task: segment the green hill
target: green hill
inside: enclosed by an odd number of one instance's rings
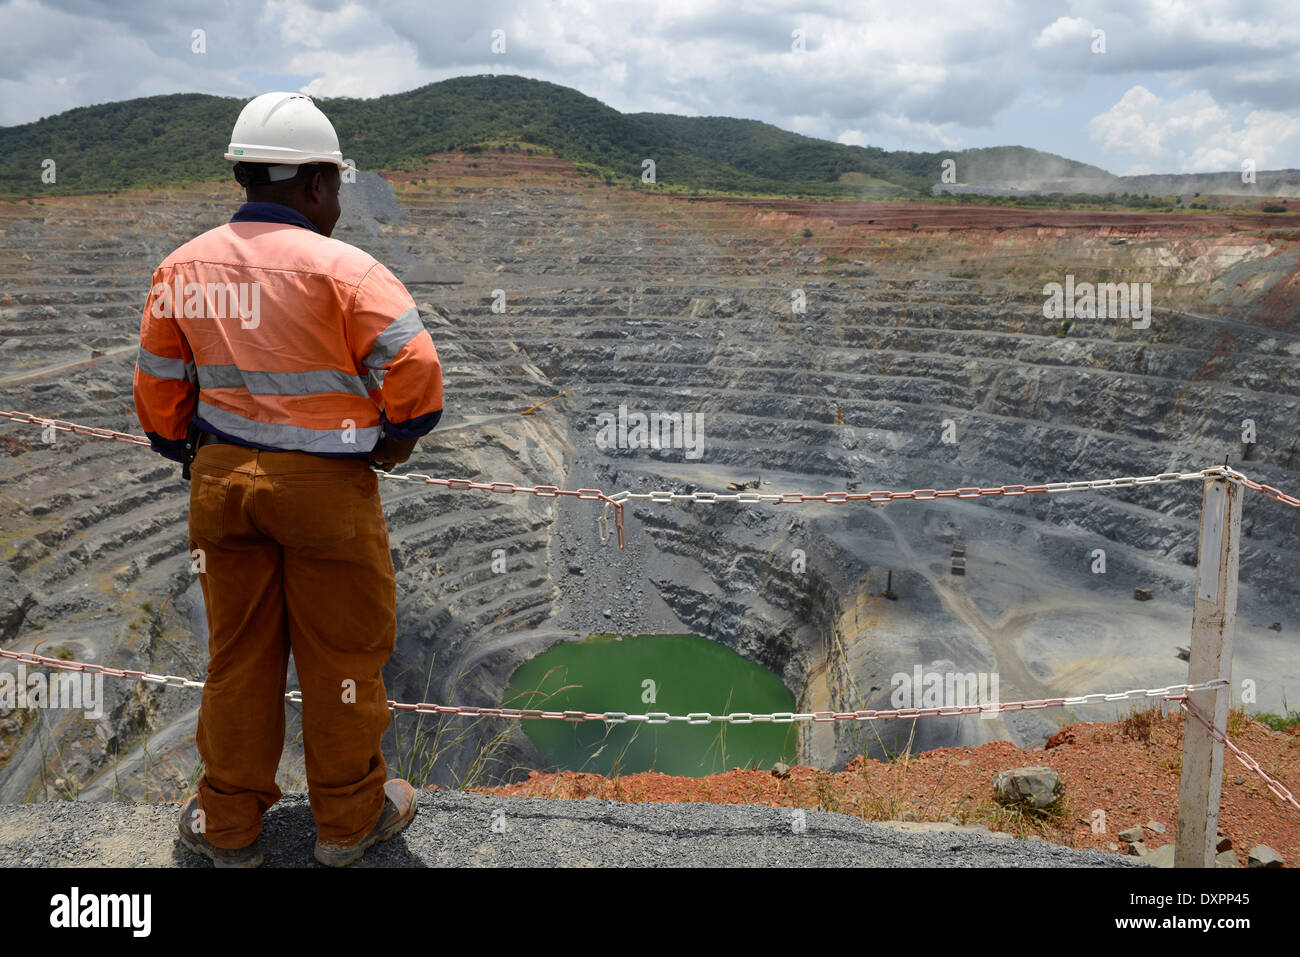
[[[888,152],[874,147],[850,146],[798,135],[758,121],[718,117],[686,117],[651,113],[623,114],[571,88],[523,77],[482,75],[456,78],[376,99],[318,98],[339,132],[343,154],[364,170],[418,168],[429,154],[505,139],[535,144],[577,163],[589,164],[611,181],[639,184],[643,158],[654,158],[659,187],[717,191],[836,196],[925,193],[938,176],[943,157],[979,156],[991,168],[1014,168],[1019,177],[1039,175],[1039,170],[1095,170],[1067,159],[1018,147],[941,153]],[[23,196],[87,192],[229,178],[231,165],[222,158],[230,130],[245,100],[197,94],[175,94],[79,108],[32,123],[0,128],[0,195]],[[56,160],[57,183],[41,183],[42,161]]]
[[[926,189],[938,179],[939,163],[936,154],[899,152],[890,153],[875,147],[850,146],[788,132],[763,122],[725,117],[690,117],[651,113],[638,113],[629,115],[663,136],[739,171],[764,179],[788,183],[805,183],[823,186],[837,181],[843,174],[855,172],[913,189]]]

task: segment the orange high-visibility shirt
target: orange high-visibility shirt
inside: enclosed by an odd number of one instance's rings
[[[245,203],[228,224],[212,229],[174,251],[157,269],[143,314],[133,389],[137,413],[155,452],[181,462],[186,431],[192,420],[214,434],[257,448],[339,457],[368,457],[383,434],[407,439],[431,432],[443,411],[442,366],[409,292],[385,266],[357,247],[321,235],[303,215],[278,203]]]

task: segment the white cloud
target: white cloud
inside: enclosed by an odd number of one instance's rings
[[[882,142],[897,144],[894,148],[922,151],[962,147],[962,140],[953,123],[936,124],[912,121],[902,116],[877,114],[873,118],[873,129],[866,131],[858,129],[846,129],[836,137],[836,141],[844,144],[863,146],[881,146]]]
[[[315,97],[347,96],[369,98],[413,88],[458,74],[460,70],[446,71],[441,75],[420,66],[413,56],[409,42],[399,40],[376,47],[371,47],[351,53],[321,52],[306,52],[293,56],[285,65],[286,72],[297,74],[320,74],[304,86],[303,91]],[[489,72],[485,67],[480,72]]]
[[[1040,32],[1033,42],[1034,47],[1040,49],[1054,47],[1083,40],[1091,41],[1093,26],[1088,20],[1081,18],[1060,17]]]
[[[1164,99],[1141,86],[1133,86],[1113,107],[1089,121],[1089,137],[1108,152],[1140,156],[1139,167],[1174,172],[1206,172],[1238,169],[1243,158],[1253,158],[1260,169],[1276,168],[1285,155],[1294,155],[1294,146],[1300,143],[1300,118],[1276,111],[1254,110],[1236,123],[1231,112],[1217,103],[1207,91],[1196,91],[1175,99]]]
[[[261,18],[262,24],[270,31],[276,31],[283,46],[289,48],[300,46],[316,50],[338,47],[352,42],[370,32],[367,28],[373,19],[366,8],[356,3],[347,3],[341,9],[322,16],[320,11],[293,0],[270,0]]]

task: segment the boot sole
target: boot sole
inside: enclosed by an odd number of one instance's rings
[[[184,829],[183,824],[178,824],[178,832],[182,844],[190,850],[210,859],[216,868],[235,868],[244,869],[260,867],[264,861],[264,856],[259,852],[254,859],[242,862],[232,862],[228,860],[218,859],[216,849],[211,845],[187,833]]]
[[[409,812],[396,820],[382,831],[374,832],[357,845],[338,851],[327,850],[318,842],[314,851],[316,860],[324,865],[332,867],[344,867],[360,859],[369,848],[398,834],[408,826],[416,815],[418,804],[418,796],[412,800]]]
[[[217,868],[231,868],[242,869],[255,868],[261,866],[264,860],[263,855],[258,854],[256,858],[245,862],[234,863],[217,857],[216,852],[211,846],[192,838],[181,831],[180,838],[182,843],[190,850],[209,858]]]

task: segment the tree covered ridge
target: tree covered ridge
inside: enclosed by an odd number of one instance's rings
[[[639,183],[644,158],[655,160],[657,183],[688,189],[838,196],[861,195],[861,186],[838,182],[844,174],[857,173],[892,185],[896,192],[926,192],[939,178],[941,160],[953,156],[961,172],[965,159],[995,159],[1032,177],[1040,169],[1069,169],[1072,175],[1106,175],[1093,167],[1021,147],[930,153],[885,151],[875,147],[851,146],[792,133],[759,121],[720,117],[689,117],[651,113],[623,114],[574,89],[526,77],[481,75],[455,78],[375,99],[316,98],[339,132],[342,153],[362,170],[418,169],[428,155],[500,139],[533,143],[574,162],[596,167],[611,181]],[[223,158],[230,131],[246,99],[175,93],[78,108],[28,124],[0,128],[0,195],[25,196],[88,192],[230,178],[230,163]],[[42,183],[42,162],[55,160],[56,183]]]

